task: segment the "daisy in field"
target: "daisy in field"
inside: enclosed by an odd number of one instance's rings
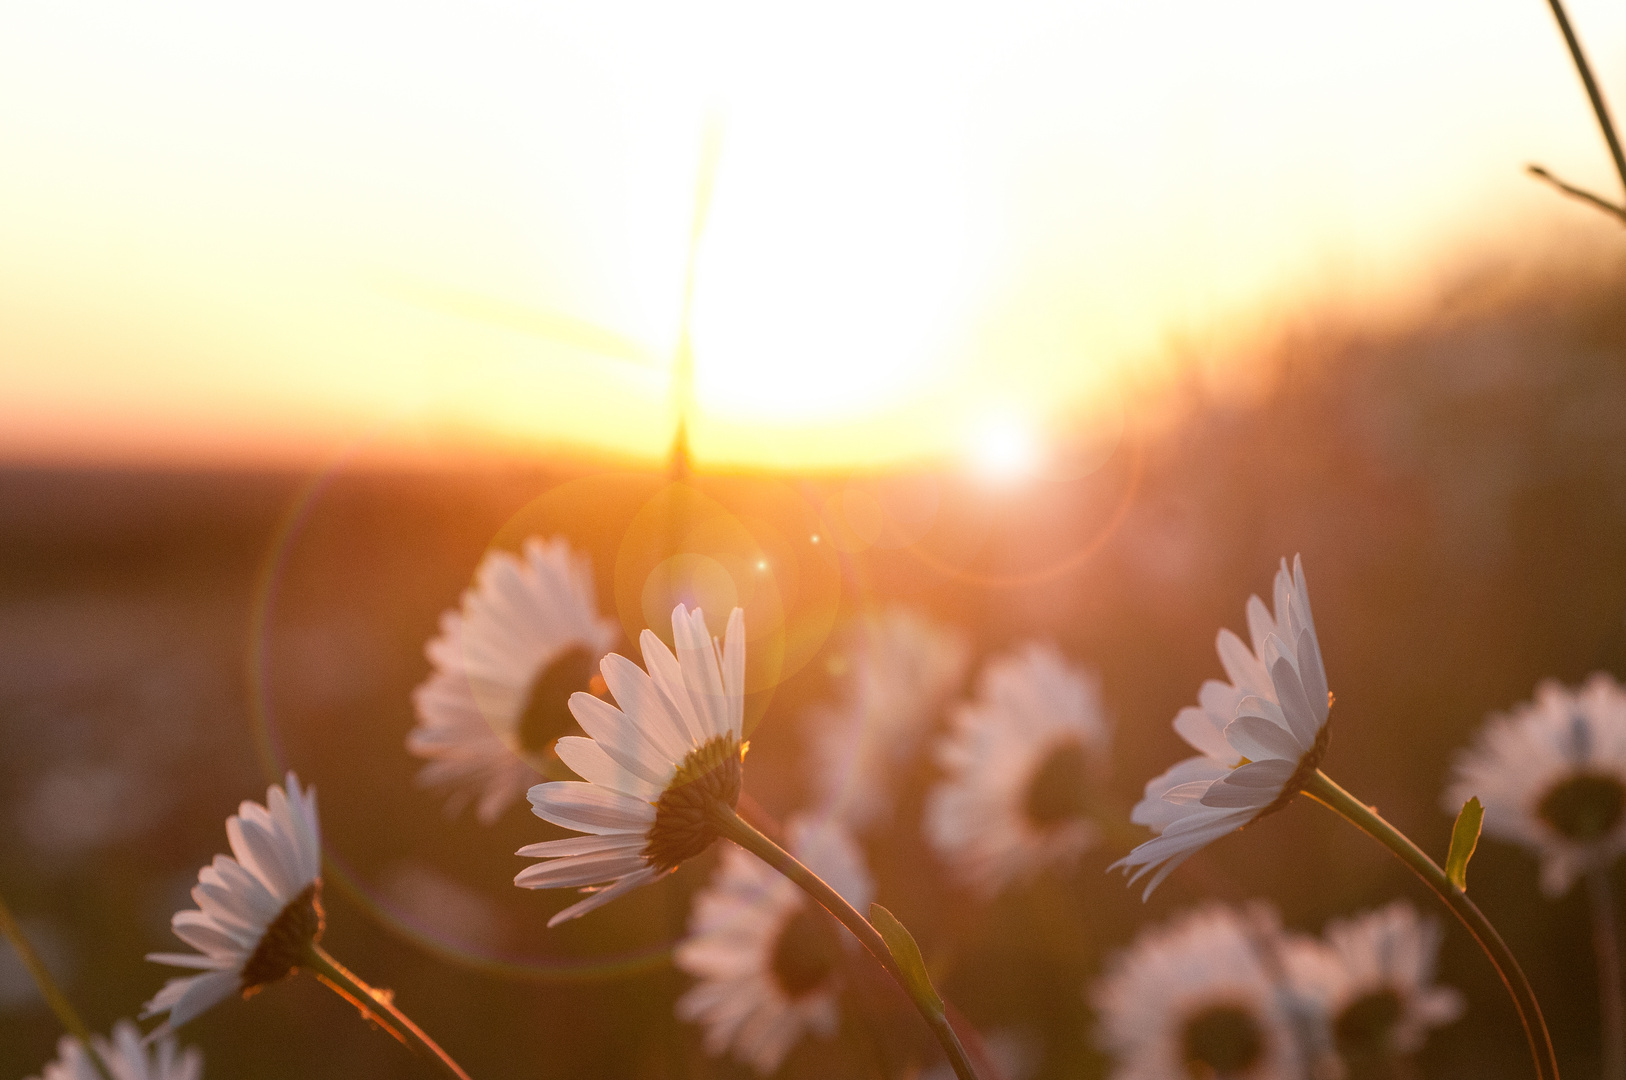
[[[729,1053],[764,1076],[775,1071],[803,1035],[834,1036],[839,1025],[840,971],[847,953],[858,942],[789,880],[747,851],[730,845],[711,884],[695,896],[688,936],[674,952],[677,966],[699,980],[675,1005],[679,1018],[705,1026],[705,1050],[714,1056]],[[858,847],[839,825],[802,818],[788,824],[789,850],[858,909],[867,910],[874,888]]]
[[[1130,871],[1132,882],[1150,873],[1146,896],[1188,857],[1213,840],[1285,805],[1316,772],[1327,746],[1330,697],[1301,563],[1296,556],[1290,573],[1284,559],[1274,581],[1274,615],[1257,596],[1250,597],[1246,609],[1252,649],[1227,628],[1218,632],[1217,651],[1230,681],[1208,680],[1199,691],[1199,706],[1184,708],[1173,721],[1176,732],[1199,753],[1148,782],[1131,819],[1159,833],[1113,865]]]
[[[1346,1065],[1363,1074],[1421,1049],[1429,1031],[1459,1018],[1464,1008],[1462,996],[1454,989],[1433,984],[1442,930],[1435,920],[1422,918],[1410,904],[1399,901],[1354,917],[1329,921],[1322,940],[1294,939],[1283,956],[1297,991],[1315,1001],[1327,1021],[1332,1044]]]
[[[1549,680],[1538,687],[1534,700],[1489,721],[1470,750],[1459,754],[1442,805],[1454,815],[1469,797],[1478,797],[1484,808],[1483,828],[1487,834],[1523,845],[1540,858],[1542,888],[1552,898],[1566,894],[1577,879],[1591,870],[1607,869],[1626,849],[1626,691],[1607,674],[1597,673],[1576,691]]]
[[[93,1041],[97,1054],[116,1080],[202,1080],[203,1060],[201,1052],[195,1048],[180,1049],[172,1034],[164,1032],[145,1046],[140,1031],[132,1021],[120,1019],[113,1027],[111,1041],[95,1035]],[[64,1035],[59,1041],[57,1059],[45,1066],[39,1076],[29,1080],[101,1080],[101,1076],[78,1040]]]
[[[1092,1001],[1098,1013],[1100,1042],[1115,1059],[1114,1080],[1304,1080],[1307,1056],[1303,1044],[1305,1020],[1298,1001],[1281,978],[1278,957],[1286,941],[1272,912],[1260,906],[1241,912],[1214,904],[1185,915],[1166,927],[1144,930],[1129,949],[1117,956],[1092,990]]]
[[[982,674],[977,700],[958,709],[951,735],[940,744],[938,758],[946,777],[929,795],[925,829],[930,842],[963,882],[987,899],[1015,881],[1028,879],[1045,867],[1072,863],[1098,840],[1098,829],[1090,815],[1104,778],[1110,740],[1096,676],[1069,665],[1054,647],[1036,643],[990,663]]]
[[[532,844],[519,850],[519,855],[547,860],[520,871],[514,884],[527,888],[584,887],[587,897],[552,916],[549,926],[575,918],[660,877],[706,849],[718,836],[711,808],[714,803],[732,813],[741,789],[745,639],[743,611],[733,609],[721,648],[709,634],[702,612],[678,606],[671,615],[676,654],[647,629],[640,639],[647,672],[619,654],[606,655],[599,667],[616,705],[578,691],[569,698],[571,713],[590,737],[561,737],[556,748],[560,758],[584,780],[543,783],[530,788],[528,797],[538,818],[585,835]]]
[[[201,973],[172,979],[143,1007],[142,1019],[167,1012],[169,1025],[180,1026],[234,993],[248,996],[265,984],[287,977],[302,961],[305,948],[319,938],[324,924],[320,901],[321,843],[314,789],[301,787],[293,772],[288,772],[284,787],[270,786],[265,806],[246,800],[225,825],[233,856],[219,855],[200,871],[191,895],[199,908],[179,912],[172,917],[172,931],[197,953],[149,953],[148,961],[197,970]]]
[[[168,1014],[156,1034],[186,1023],[235,993],[246,997],[302,969],[317,975],[365,1017],[428,1056],[453,1080],[469,1080],[465,1072],[394,1004],[392,995],[374,990],[326,953],[319,943],[326,924],[321,898],[322,849],[314,788],[301,786],[290,770],[282,787],[271,785],[264,805],[245,800],[225,824],[233,856],[219,855],[200,871],[191,895],[199,908],[177,912],[170,921],[175,934],[198,952],[148,954],[149,961],[197,970],[200,974],[170,979],[142,1009],[141,1019]],[[141,1080],[137,1074],[116,1080]]]
[[[858,831],[886,822],[892,814],[894,777],[908,762],[964,679],[969,651],[963,636],[906,609],[894,608],[864,621],[850,633],[845,651],[848,665],[841,701],[810,710],[807,719],[816,795],[827,809]]]
[[[527,541],[520,556],[501,551],[489,553],[477,572],[475,586],[464,592],[461,610],[443,613],[440,634],[425,649],[435,670],[413,694],[418,720],[406,743],[412,753],[427,760],[418,777],[421,784],[450,792],[448,807],[454,812],[473,799],[479,820],[490,825],[536,781],[558,738],[575,730],[567,703],[571,693],[590,689],[600,660],[618,639],[617,625],[598,614],[590,565],[561,538],[546,541],[533,537]]]

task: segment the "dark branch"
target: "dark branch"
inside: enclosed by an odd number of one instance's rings
[[[1527,167],[1527,172],[1551,185],[1566,195],[1589,204],[1615,218],[1626,226],[1626,207],[1618,206],[1595,194],[1562,181],[1541,166],[1532,164]]]

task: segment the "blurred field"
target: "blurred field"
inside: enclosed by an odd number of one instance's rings
[[[426,642],[491,542],[513,546],[530,527],[562,531],[594,553],[602,601],[636,623],[641,593],[622,579],[669,539],[646,512],[663,478],[493,460],[433,474],[334,469],[327,475],[11,470],[0,485],[0,883],[94,1028],[133,1013],[165,977],[142,953],[173,946],[167,925],[240,798],[263,798],[272,756],[317,785],[337,877],[328,883],[329,950],[396,999],[475,1076],[747,1076],[700,1053],[698,1034],[670,1017],[684,980],[662,958],[714,856],[573,925],[542,929],[563,897],[514,890],[515,847],[553,834],[517,807],[492,829],[444,815],[402,747]],[[1246,394],[1195,361],[1148,426],[1131,423],[1105,463],[1080,475],[998,492],[947,476],[844,478],[696,477],[708,511],[800,559],[786,654],[809,659],[773,692],[757,694],[746,790],[781,817],[804,799],[798,728],[808,704],[831,696],[839,626],[866,607],[906,601],[967,629],[981,658],[1038,635],[1101,671],[1117,730],[1114,795],[1127,811],[1144,781],[1184,754],[1168,722],[1219,669],[1212,642],[1218,626],[1242,627],[1245,596],[1266,590],[1278,557],[1302,551],[1336,702],[1327,771],[1440,855],[1451,823],[1436,805],[1450,757],[1489,712],[1524,700],[1544,676],[1572,682],[1599,668],[1626,679],[1626,259],[1593,273],[1487,269],[1463,279],[1424,321],[1377,336],[1310,319],[1279,339]],[[926,763],[920,764],[893,835],[871,850],[883,902],[908,923],[942,973],[944,989],[984,1030],[1013,1029],[1042,1048],[1041,1077],[1103,1076],[1080,989],[1139,926],[1209,897],[1273,899],[1298,930],[1403,895],[1427,907],[1424,889],[1375,844],[1303,800],[1197,856],[1145,904],[1102,871],[1123,845],[984,908],[951,889],[917,834]],[[210,1077],[422,1076],[428,1072],[305,977],[210,1012],[184,1033],[207,1052]],[[1487,840],[1472,868],[1471,889],[1521,958],[1546,1008],[1567,1076],[1596,1071],[1596,1003],[1583,898],[1541,899],[1532,858]],[[1468,993],[1468,1017],[1435,1036],[1419,1064],[1430,1078],[1528,1075],[1512,1008],[1464,933],[1448,932],[1442,979]],[[850,1015],[840,1044],[802,1047],[787,1076],[899,1074],[918,1051],[910,1016],[879,986],[876,1008],[900,1010],[872,1036]],[[0,959],[0,1075],[27,1076],[51,1056],[58,1028],[8,956]],[[685,533],[691,551],[734,542],[726,529]],[[816,556],[798,545],[814,531],[827,540]]]

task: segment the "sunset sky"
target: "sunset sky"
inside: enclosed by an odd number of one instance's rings
[[[519,3],[379,5],[328,1],[260,6],[63,2],[11,5],[0,52],[0,461],[307,463],[335,454],[492,446],[658,457],[672,437],[672,371],[692,210],[708,129],[720,133],[711,208],[699,251],[693,310],[697,458],[718,465],[842,467],[956,455],[1002,431],[1048,432],[1110,407],[1115,387],[1152,381],[1174,353],[1233,352],[1287,311],[1333,307],[1382,319],[1402,312],[1454,263],[1488,253],[1543,250],[1606,221],[1522,175],[1530,161],[1617,198],[1620,190],[1562,41],[1542,0],[1368,2],[847,4]],[[1626,106],[1626,7],[1602,0],[1575,0],[1570,10],[1617,111]]]

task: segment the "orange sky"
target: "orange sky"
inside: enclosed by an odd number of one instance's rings
[[[694,297],[695,451],[708,463],[841,467],[956,454],[991,430],[1052,428],[1117,385],[1152,379],[1171,342],[1236,341],[1275,312],[1314,302],[1393,311],[1457,255],[1606,225],[1521,175],[1527,160],[1613,193],[1608,162],[1561,41],[1540,0],[1417,3],[857,4],[524,4],[494,1],[470,5],[285,4],[257,11],[205,4],[56,3],[8,15],[0,68],[0,459],[306,462],[357,445],[386,452],[491,444],[657,456],[671,438],[670,374],[695,180],[708,114],[725,125]],[[1571,9],[1607,90],[1626,105],[1626,10],[1603,0],[1576,0]]]

